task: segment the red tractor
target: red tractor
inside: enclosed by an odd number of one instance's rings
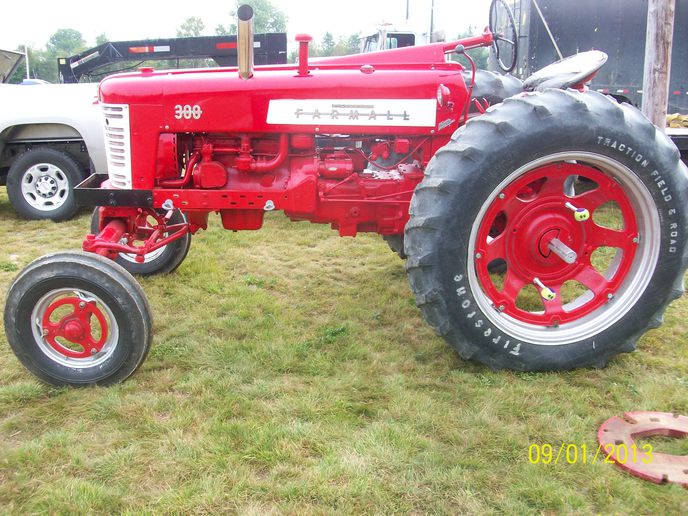
[[[490,26],[482,35],[455,41],[308,62],[308,36],[299,36],[299,64],[252,68],[251,7],[239,8],[239,68],[156,72],[151,69],[109,77],[99,85],[108,153],[108,175],[93,175],[76,190],[79,202],[98,206],[81,252],[50,254],[31,263],[13,282],[6,301],[5,329],[10,345],[25,367],[51,384],[110,384],[128,378],[144,360],[151,343],[151,318],[144,293],[131,274],[170,273],[184,261],[193,234],[207,227],[209,214],[216,211],[228,230],[259,230],[265,211],[282,210],[290,219],[328,223],[343,236],[377,231],[405,257],[410,286],[428,323],[462,356],[493,367],[532,371],[601,366],[618,353],[631,351],[640,335],[661,323],[665,306],[682,294],[687,257],[688,176],[675,146],[635,108],[584,88],[606,58],[601,52],[583,53],[550,66],[513,89],[514,80],[465,69],[446,55],[491,45],[505,70],[515,58],[515,32],[503,0],[494,1]]]

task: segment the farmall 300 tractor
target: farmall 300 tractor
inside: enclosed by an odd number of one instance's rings
[[[193,234],[207,227],[209,214],[216,211],[228,230],[259,230],[266,211],[281,210],[291,219],[331,224],[344,237],[363,231],[380,233],[405,257],[410,286],[427,322],[465,359],[473,359],[492,367],[535,371],[604,365],[613,355],[632,350],[640,335],[661,323],[664,308],[682,293],[686,262],[688,178],[676,147],[635,108],[584,88],[606,58],[601,52],[583,53],[546,68],[513,89],[514,80],[466,69],[446,56],[482,46],[495,48],[498,61],[508,70],[514,59],[515,30],[502,0],[493,2],[490,27],[481,35],[461,40],[309,62],[307,36],[299,36],[298,64],[252,68],[251,7],[239,8],[239,68],[156,72],[150,69],[109,77],[99,85],[109,162],[107,175],[93,175],[76,190],[79,202],[97,206],[92,231],[83,241],[83,251],[46,255],[27,266],[11,285],[6,302],[4,331],[21,363],[43,380],[55,384],[110,384],[128,378],[144,360],[151,343],[152,321],[145,295],[131,274],[170,273],[184,261]],[[538,292],[534,299],[522,294],[531,288]]]

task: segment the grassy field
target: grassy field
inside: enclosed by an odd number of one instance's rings
[[[212,513],[511,513],[688,513],[688,491],[675,485],[655,485],[635,478],[600,460],[592,464],[597,427],[607,418],[631,410],[673,411],[688,414],[688,301],[685,297],[669,307],[664,326],[642,337],[638,352],[617,358],[605,369],[549,374],[498,373],[460,359],[423,321],[410,292],[401,262],[375,234],[343,240],[327,227],[290,223],[279,214],[272,214],[261,232],[232,233],[221,230],[215,218],[210,230],[195,237],[188,258],[174,275],[142,281],[154,313],[155,335],[151,354],[140,370],[125,383],[111,388],[57,389],[41,384],[19,364],[0,333],[0,511],[10,513]],[[78,248],[90,222],[88,214],[63,224],[22,221],[15,215],[0,187],[0,306],[17,271],[45,252]],[[557,448],[563,443],[588,446],[587,463],[547,465],[529,463],[530,444],[550,444]],[[688,454],[688,440],[653,440],[656,451]]]

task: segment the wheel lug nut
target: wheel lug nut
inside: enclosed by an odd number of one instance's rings
[[[91,348],[90,353],[93,355],[97,354],[98,350],[95,348]]]
[[[505,195],[504,193],[500,193],[498,197],[502,200],[505,199]]]
[[[46,328],[45,328],[42,330],[42,334],[44,337],[49,335],[49,330]]]
[[[84,307],[85,309],[86,303],[82,301],[81,301],[79,304],[79,308],[83,309]]]
[[[578,208],[569,202],[566,202],[565,205],[567,208],[574,212],[574,217],[576,221],[581,222],[588,220],[590,218],[590,214],[588,210],[584,208]]]
[[[478,252],[478,253],[475,254],[475,259],[480,259],[482,258],[482,254]]]
[[[532,280],[533,284],[539,287],[541,297],[547,301],[553,301],[556,297],[556,292],[552,289],[546,286],[536,277]]]

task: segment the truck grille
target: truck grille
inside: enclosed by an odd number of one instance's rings
[[[131,150],[129,116],[129,106],[125,104],[101,104],[104,120],[106,153],[108,165],[108,174],[112,187],[123,189],[132,189]]]

